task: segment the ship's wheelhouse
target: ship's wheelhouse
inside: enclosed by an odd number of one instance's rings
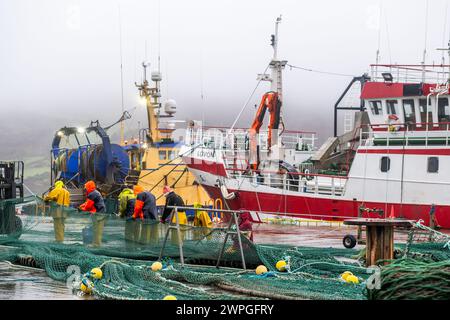
[[[371,124],[385,129],[387,125],[395,125],[397,130],[408,128],[408,130],[447,130],[450,120],[450,104],[448,92],[448,87],[446,90],[441,88],[435,84],[420,84],[398,83],[376,82],[368,82],[363,86],[361,97],[365,102],[366,109],[368,113]]]

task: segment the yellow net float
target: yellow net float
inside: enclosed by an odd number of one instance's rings
[[[162,266],[163,267],[161,263],[162,262],[156,261],[158,262],[154,262],[151,266],[151,270],[155,272],[162,270]]]
[[[175,296],[171,295],[167,295],[162,299],[165,300],[177,300],[177,298]]]
[[[102,278],[103,274],[101,269],[99,268],[93,268],[90,272],[90,274],[94,279],[98,279],[97,280]]]
[[[83,279],[81,282],[80,286],[80,290],[86,294],[91,294],[94,286],[92,282],[91,281],[87,279]]]
[[[347,276],[346,281],[347,283],[358,284],[359,284],[359,280],[356,276],[352,275],[348,275],[350,276]]]
[[[285,260],[281,260],[277,262],[276,265],[277,270],[281,272],[285,272],[286,270],[286,268],[287,264]]]
[[[353,275],[352,272],[348,271],[345,271],[345,272],[341,274],[341,279],[347,282],[347,278],[348,276],[352,276]]]
[[[257,275],[260,275],[268,272],[268,269],[263,265],[259,265],[256,269],[255,271]]]

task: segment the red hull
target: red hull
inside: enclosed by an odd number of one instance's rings
[[[423,220],[425,225],[429,225],[430,213],[430,205],[395,204],[391,204],[371,202],[366,202],[317,198],[300,195],[290,196],[256,192],[229,190],[229,192],[237,192],[237,197],[232,200],[224,200],[222,196],[219,188],[203,185],[211,198],[220,198],[228,203],[231,209],[243,209],[251,211],[258,211],[276,214],[282,212],[290,212],[289,216],[311,219],[328,220],[340,221],[346,219],[358,216],[358,208],[362,203],[366,208],[381,209],[386,213],[383,217],[387,217],[392,214],[398,218],[403,218],[413,220]],[[436,220],[442,228],[450,229],[450,206],[443,206],[435,205]],[[365,212],[364,217],[376,218],[381,216],[374,213],[366,214]]]

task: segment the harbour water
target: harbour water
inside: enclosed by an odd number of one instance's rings
[[[72,294],[72,290],[66,287],[65,283],[54,280],[48,277],[43,270],[19,266],[15,266],[5,262],[0,262],[0,300],[40,300],[79,299],[86,299],[86,297],[79,296]]]

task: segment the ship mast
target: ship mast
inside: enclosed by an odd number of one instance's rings
[[[281,22],[281,15],[276,19],[275,26],[275,33],[271,35],[271,45],[273,48],[273,56],[269,64],[269,67],[271,71],[271,74],[258,74],[257,80],[262,81],[271,81],[271,91],[278,93],[279,99],[281,102],[283,97],[282,92],[282,73],[287,63],[287,60],[278,60],[278,27]]]
[[[147,139],[150,144],[154,144],[160,140],[158,129],[158,125],[159,121],[158,116],[155,111],[155,108],[159,110],[161,106],[159,99],[161,95],[159,87],[159,83],[161,80],[161,75],[158,71],[151,74],[151,78],[155,85],[154,87],[150,87],[147,78],[147,69],[148,65],[144,62],[142,63],[143,69],[143,82],[140,84],[135,83],[135,84],[139,91],[141,97],[145,98],[147,111],[148,125]]]
[[[271,75],[271,91],[277,92],[280,100],[282,101],[283,96],[282,93],[282,72],[288,62],[285,60],[278,60],[278,27],[281,22],[281,15],[276,19],[275,26],[275,33],[271,37],[271,44],[273,48],[274,52],[273,53],[273,57],[270,63]]]

